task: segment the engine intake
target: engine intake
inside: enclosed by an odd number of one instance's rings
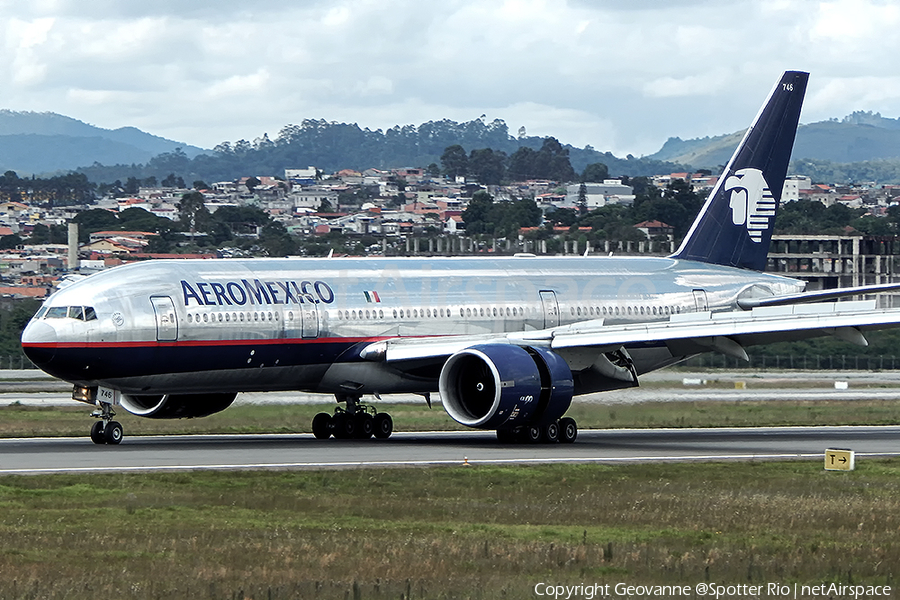
[[[120,404],[124,409],[133,414],[144,417],[158,419],[172,419],[204,417],[224,410],[232,404],[237,394],[233,393],[218,394],[208,393],[209,394],[161,395],[142,396],[136,395],[121,395]]]
[[[572,374],[566,362],[552,351],[538,347],[525,347],[497,343],[472,346],[456,352],[445,363],[439,376],[439,389],[444,408],[450,416],[458,422],[469,427],[489,429],[511,428],[523,425],[548,423],[561,417],[570,405],[574,389]]]

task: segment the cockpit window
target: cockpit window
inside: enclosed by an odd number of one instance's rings
[[[74,306],[64,307],[53,307],[42,309],[36,314],[35,318],[72,318],[84,321],[96,320],[97,316],[93,307]]]
[[[43,305],[33,317],[35,320],[43,318],[44,314],[48,311],[48,307],[44,306]]]
[[[68,311],[68,307],[52,307],[48,309],[46,314],[46,318],[66,318]]]

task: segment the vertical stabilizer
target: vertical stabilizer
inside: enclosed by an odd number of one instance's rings
[[[678,250],[672,257],[677,258],[762,271],[765,267],[777,210],[780,200],[791,154],[809,73],[787,70],[775,86],[742,140]]]

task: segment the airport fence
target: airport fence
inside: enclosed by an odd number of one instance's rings
[[[825,370],[854,370],[871,371],[894,370],[900,367],[900,357],[890,356],[808,355],[750,355],[748,361],[720,354],[708,353],[691,358],[680,364],[684,367],[700,369],[741,369],[764,370],[768,369]]]
[[[680,363],[681,367],[700,369],[741,369],[764,370],[768,369],[825,370],[854,370],[871,371],[894,370],[900,368],[900,357],[892,356],[804,355],[750,355],[748,361],[720,354],[710,353],[697,356]],[[0,370],[21,370],[37,368],[28,358],[21,354],[0,356]]]
[[[37,368],[27,357],[22,354],[17,355],[8,355],[4,356],[0,355],[0,370],[16,370],[35,369]]]

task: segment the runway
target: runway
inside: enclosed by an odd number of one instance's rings
[[[623,430],[583,430],[574,444],[536,445],[499,443],[493,432],[442,432],[396,433],[390,439],[361,441],[317,440],[310,434],[280,435],[219,435],[126,437],[120,446],[96,446],[87,438],[37,438],[0,440],[0,474],[72,473],[77,472],[133,472],[254,469],[308,469],[413,466],[552,463],[600,463],[729,460],[823,459],[827,447],[856,450],[858,461],[867,457],[900,456],[900,426],[876,427],[810,427]]]

